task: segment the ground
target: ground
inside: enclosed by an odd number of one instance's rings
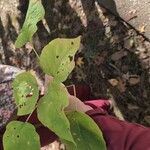
[[[150,6],[150,1],[148,0],[144,0],[140,1],[136,0],[126,0],[122,1],[118,0],[98,0],[100,4],[108,9],[117,16],[120,17],[128,23],[139,31],[143,34],[150,39],[150,12],[149,8]]]
[[[39,28],[37,33],[34,37],[35,47],[39,54],[44,45],[56,37],[75,37],[82,34],[82,39],[80,48],[75,58],[76,66],[74,70],[67,80],[65,84],[88,84],[91,88],[91,99],[99,98],[110,99],[114,102],[115,108],[114,110],[117,116],[128,121],[138,123],[150,127],[150,51],[150,42],[141,35],[125,22],[113,15],[107,10],[99,5],[99,0],[95,0],[95,4],[92,0],[68,0],[51,0],[51,2],[42,0],[46,11],[46,16],[44,21],[38,24]],[[6,0],[0,0],[0,7],[5,8],[1,14],[0,27],[0,59],[1,63],[17,66],[23,69],[33,69],[37,71],[40,77],[42,74],[36,63],[36,56],[29,45],[21,49],[15,49],[14,43],[24,19],[28,3],[24,1],[18,0],[12,4],[10,0],[5,4]],[[8,8],[12,6],[12,9]]]

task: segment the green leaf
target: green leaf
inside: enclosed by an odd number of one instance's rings
[[[33,33],[34,34],[37,30],[37,26],[36,24],[41,20],[44,18],[45,12],[43,7],[41,3],[41,0],[30,0],[28,9],[25,21],[22,28],[21,32],[18,37],[15,44],[16,47],[19,48],[26,44],[28,42],[32,40]]]
[[[13,87],[13,92],[15,99],[16,104],[18,107],[18,112],[17,114],[21,116],[22,115],[30,114],[35,108],[35,105],[38,99],[39,95],[38,92],[39,94],[38,86],[37,82],[34,76],[29,72],[24,72],[22,73],[17,76],[16,76],[15,80],[14,80],[12,85]]]
[[[80,44],[80,37],[76,37],[78,38],[70,39],[64,39],[58,38],[52,41],[46,46],[44,48],[40,57],[40,65],[44,71],[46,73],[53,76],[56,79],[61,82],[66,80],[68,76],[71,72],[73,69],[75,65],[74,60],[74,56],[76,52],[79,48]]]
[[[87,115],[83,113],[79,112],[70,112],[66,114],[70,122],[71,128],[71,132],[75,141],[76,145],[75,147],[72,143],[67,142],[69,141],[64,141],[64,142],[66,145],[68,150],[106,150],[106,145],[102,135],[102,133],[101,131],[94,121]]]
[[[56,81],[53,80],[51,84],[49,85],[47,93],[44,97],[41,98],[38,104],[37,110],[38,118],[43,125],[47,127],[55,133],[59,137],[66,140],[74,143],[70,130],[70,125],[68,120],[64,112],[64,109],[67,105],[68,107],[68,98],[66,90],[62,86],[61,84]]]
[[[3,137],[3,142],[4,150],[40,150],[40,139],[38,134],[36,133],[35,128],[34,126],[28,123],[24,123],[19,121],[12,121],[7,125],[6,130]]]

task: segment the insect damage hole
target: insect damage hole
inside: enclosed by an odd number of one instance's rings
[[[34,96],[33,95],[32,91],[31,93],[27,94],[26,97],[27,98]]]
[[[73,61],[73,56],[68,56],[68,57],[71,63],[72,59]]]
[[[74,42],[72,40],[71,45],[74,45]]]

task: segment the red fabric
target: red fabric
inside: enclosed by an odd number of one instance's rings
[[[77,94],[75,95],[81,100],[88,100],[90,96],[91,92],[91,91],[90,87],[84,84],[85,85],[76,85],[68,86],[67,89],[70,94],[71,95]],[[74,93],[74,89],[75,87],[75,92],[77,93]]]
[[[110,104],[113,103],[109,100],[105,100],[101,99],[100,100],[96,100],[86,101],[84,102],[85,104],[90,106],[94,109],[98,108],[102,110],[102,111],[106,113],[109,108],[110,108]]]
[[[102,109],[97,104],[101,103],[97,101],[93,102],[93,101],[90,102],[89,100],[88,105],[93,106],[94,109],[87,112],[87,113],[97,124],[102,131],[106,142],[107,148],[109,150],[150,150],[150,129],[140,125],[126,122],[125,121],[121,121],[114,117],[110,116]]]

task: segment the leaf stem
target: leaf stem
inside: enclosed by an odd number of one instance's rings
[[[30,113],[25,122],[28,122],[34,111],[37,107],[37,104],[31,113]]]
[[[34,47],[32,47],[34,52],[39,60],[40,60],[40,58]]]
[[[77,94],[76,93],[76,89],[74,84],[70,85],[65,87],[67,88],[72,87],[73,89],[73,96],[77,97],[76,96]]]
[[[73,89],[74,95],[76,98],[77,93],[76,95],[76,89],[74,84],[73,83]]]

